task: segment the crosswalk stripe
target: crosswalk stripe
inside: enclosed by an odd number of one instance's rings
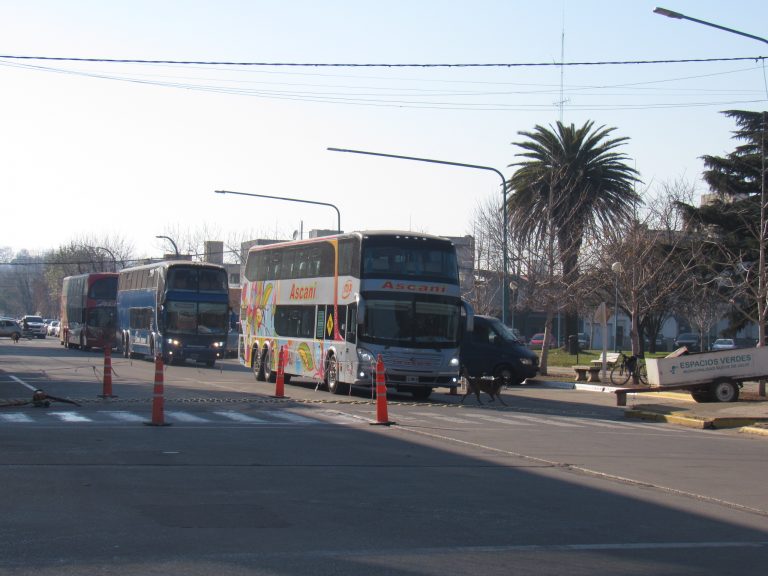
[[[266,423],[267,421],[262,419],[251,416],[240,412],[232,411],[216,411],[213,413],[233,421],[245,423]]]
[[[429,417],[436,420],[462,424],[468,424],[472,421],[461,418],[435,414],[433,413],[414,413],[418,415]]]
[[[148,420],[147,416],[134,413],[126,411],[99,411],[100,414],[104,414],[110,417],[120,421],[129,422],[143,422]]]
[[[471,414],[470,417],[480,419],[485,421],[515,426],[525,426],[529,425],[528,423],[511,420],[510,419],[491,416],[489,416],[482,414]]]
[[[314,424],[320,422],[317,420],[309,418],[293,413],[289,412],[275,411],[267,411],[268,416],[289,421],[295,423],[310,423]]]
[[[165,411],[166,416],[172,419],[180,422],[193,423],[201,423],[210,422],[210,420],[201,417],[187,412],[175,411]]]
[[[27,415],[22,413],[7,413],[5,414],[0,414],[0,419],[7,422],[18,423],[30,423],[35,421]]]
[[[511,417],[516,420],[530,421],[535,423],[544,424],[562,427],[577,428],[583,427],[582,425],[557,421],[552,417],[545,417],[547,418],[529,416],[517,414]]]
[[[320,412],[320,414],[327,417],[336,424],[346,425],[355,424],[370,424],[372,420],[365,417],[334,410],[324,410]]]
[[[71,423],[78,422],[93,422],[93,420],[76,412],[66,411],[61,412],[57,411],[55,412],[46,412],[46,415],[56,417],[65,422]]]

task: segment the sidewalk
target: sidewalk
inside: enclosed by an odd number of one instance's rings
[[[672,391],[646,392],[635,394],[629,393],[628,398],[633,400],[631,407],[624,408],[626,417],[638,419],[673,423],[702,429],[725,428],[740,428],[742,432],[768,436],[768,397],[759,396],[757,382],[746,382],[741,390],[739,401],[731,403],[696,403],[688,391]],[[528,380],[528,384],[614,394],[617,388],[605,377],[600,383],[576,382],[573,370],[567,367],[548,367],[548,375]]]

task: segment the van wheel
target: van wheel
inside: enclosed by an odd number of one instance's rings
[[[495,369],[493,374],[494,378],[502,378],[502,384],[505,386],[519,385],[522,382],[517,377],[512,369],[508,366],[500,366]]]

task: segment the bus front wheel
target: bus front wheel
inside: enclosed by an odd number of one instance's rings
[[[346,393],[348,389],[347,386],[339,382],[338,377],[338,362],[334,355],[330,354],[327,358],[325,368],[325,384],[329,392],[336,395]]]

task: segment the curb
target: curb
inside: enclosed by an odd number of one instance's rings
[[[701,418],[681,415],[676,413],[668,414],[664,414],[656,412],[637,410],[625,410],[625,417],[627,418],[658,422],[670,423],[698,429],[711,429],[715,428],[714,423],[715,419]]]
[[[768,436],[768,426],[761,424],[757,424],[753,425],[748,425],[741,428],[738,432],[749,434]]]
[[[760,422],[764,422],[764,419],[744,417],[728,417],[718,418],[702,417],[676,412],[666,414],[658,412],[639,410],[625,410],[625,417],[630,418],[651,421],[671,423],[698,429],[727,429],[740,428],[740,432],[768,435],[768,428],[760,426]]]

